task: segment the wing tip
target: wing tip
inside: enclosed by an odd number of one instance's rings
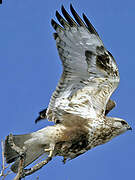
[[[73,7],[72,3],[70,3],[70,10],[71,12],[75,11],[75,9]],[[73,14],[74,13],[72,13],[72,14]]]
[[[70,3],[70,10],[73,9],[74,9],[72,3]]]
[[[40,121],[47,118],[46,116],[47,108],[39,112],[39,115],[35,121],[35,125],[36,124]]]
[[[39,116],[38,117],[35,121],[35,125],[36,124],[43,119]]]
[[[61,6],[61,11],[65,10],[66,11],[63,4]]]
[[[53,18],[52,20],[51,18],[51,24],[56,31],[56,23]]]

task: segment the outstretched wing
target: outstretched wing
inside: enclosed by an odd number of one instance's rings
[[[65,20],[56,10],[56,16],[58,20],[62,26],[61,26],[52,19],[52,25],[55,30],[54,37],[56,41],[56,44],[63,67],[63,72],[60,80],[56,89],[51,98],[47,111],[47,118],[52,121],[59,122],[64,120],[64,115],[68,113],[85,118],[95,118],[98,116],[106,115],[105,114],[106,105],[110,97],[113,92],[117,87],[119,82],[119,74],[116,63],[111,53],[106,50],[98,34],[85,15],[83,14],[84,23],[70,4],[70,9],[75,19],[74,21],[62,5],[62,12],[65,18]]]

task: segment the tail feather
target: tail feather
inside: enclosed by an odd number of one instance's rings
[[[5,148],[4,153],[6,158],[6,162],[8,163],[12,163],[13,162],[20,156],[17,155],[19,154],[15,152],[11,147],[9,143],[9,136],[7,136],[5,142]],[[24,142],[29,139],[31,138],[30,135],[31,134],[26,134],[24,135],[14,135],[13,138],[14,143],[21,148],[24,146]]]
[[[9,143],[9,136],[7,136],[5,140],[4,154],[5,158],[6,158],[6,162],[8,163],[12,163],[13,162],[18,158],[18,154],[12,149]]]
[[[24,135],[13,135],[13,140],[15,144],[21,148],[25,147],[26,149],[26,155],[25,159],[24,166],[25,167],[31,163],[39,157],[44,153],[44,147],[36,143],[32,143],[33,141],[31,140],[32,138],[31,134],[26,134]],[[17,158],[19,158],[19,154],[14,151],[11,147],[8,141],[9,140],[9,136],[7,136],[5,142],[5,149],[4,149],[6,160],[7,163],[11,163],[15,161],[15,163],[11,166],[11,170],[16,173],[17,172],[18,172],[19,159]],[[24,143],[27,141],[29,140],[32,142],[30,143]]]

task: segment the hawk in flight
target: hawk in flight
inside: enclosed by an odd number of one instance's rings
[[[115,102],[109,99],[110,97],[119,84],[119,72],[115,60],[110,52],[105,47],[98,34],[84,13],[83,16],[83,21],[79,16],[70,4],[70,9],[73,16],[72,18],[62,5],[62,12],[63,16],[56,10],[56,16],[59,23],[52,19],[51,23],[55,31],[54,37],[63,68],[63,72],[57,87],[52,96],[48,108],[42,111],[36,121],[36,122],[42,119],[47,119],[56,123],[52,126],[48,126],[33,133],[21,135],[14,135],[12,136],[14,144],[18,147],[25,150],[25,154],[24,167],[26,167],[42,155],[45,154],[49,157],[63,156],[65,163],[67,159],[72,159],[99,145],[103,144],[109,141],[113,138],[131,129],[131,128],[125,120],[119,118],[109,117],[107,115],[110,110],[115,107]],[[6,137],[5,144],[5,155],[7,163],[15,162],[11,167],[12,171],[17,173],[19,164],[19,154],[13,149],[9,140],[10,139],[10,135]]]

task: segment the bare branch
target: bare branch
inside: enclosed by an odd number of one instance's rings
[[[1,179],[4,180],[5,179],[7,175],[11,174],[11,172],[9,169],[5,174],[5,170],[8,169],[9,165],[10,167],[10,163],[8,166],[5,166],[4,152],[4,143],[2,139],[1,141],[2,155],[2,168],[0,173],[0,177],[4,177]]]
[[[15,178],[13,179],[16,180],[21,180],[21,179],[23,175],[24,165],[24,157],[20,157],[19,165],[18,172]]]

